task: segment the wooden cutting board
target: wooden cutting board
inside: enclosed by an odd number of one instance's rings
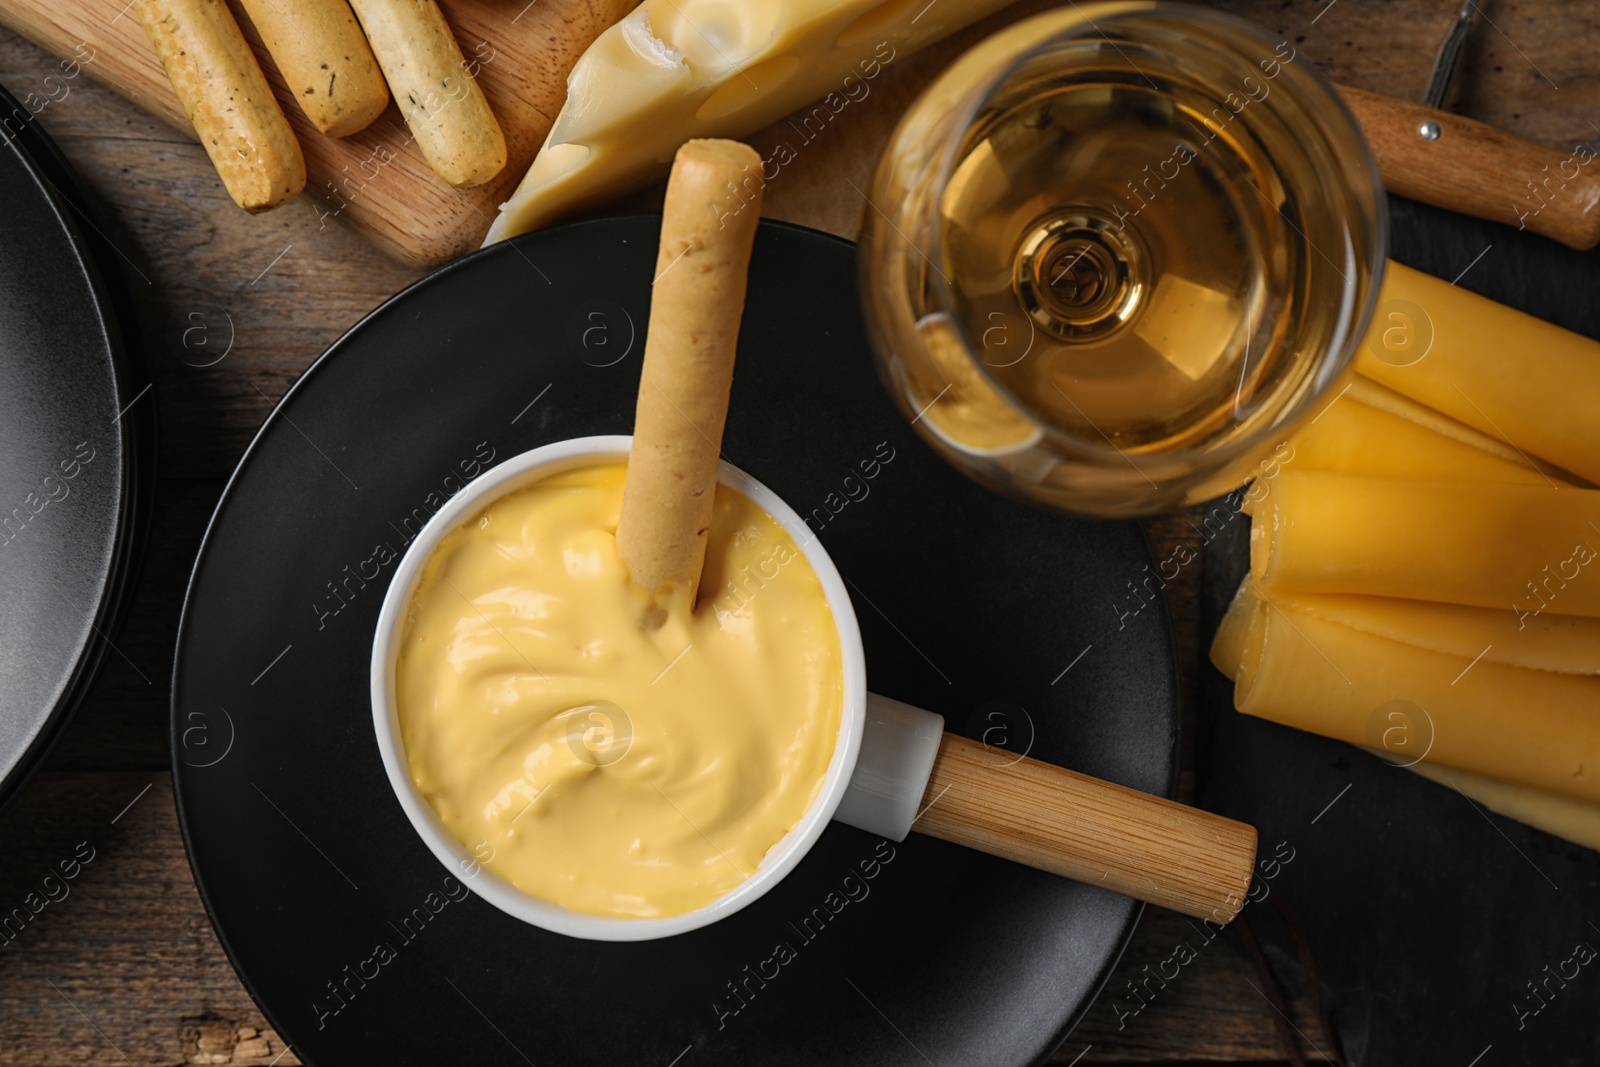
[[[520,181],[565,100],[565,79],[571,66],[598,34],[636,5],[637,0],[439,0],[467,59],[479,63],[478,79],[506,134],[509,162],[495,180],[474,189],[456,189],[430,171],[394,103],[368,128],[342,140],[321,135],[305,118],[239,4],[231,5],[302,145],[308,172],[306,194],[316,200],[325,220],[346,223],[401,260],[420,265],[435,265],[478,246],[498,208]],[[87,74],[188,134],[193,131],[127,0],[5,0],[0,5],[0,22],[60,57],[76,61]]]

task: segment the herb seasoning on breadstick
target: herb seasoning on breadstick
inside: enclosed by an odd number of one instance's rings
[[[742,142],[709,140],[689,140],[676,153],[667,187],[634,431],[617,531],[618,548],[633,583],[654,598],[658,607],[684,599],[693,606],[703,564],[717,481],[717,471],[753,239],[760,213],[762,170],[759,154]]]
[[[489,181],[502,169],[508,156],[503,132],[461,51],[446,20],[434,0],[350,0],[419,149],[433,170],[452,185],[469,188]]]
[[[134,6],[152,45],[201,142],[231,197],[245,210],[253,212],[269,209],[300,193],[307,177],[300,147],[252,51],[224,0],[134,0]]]
[[[345,137],[366,127],[388,106],[388,90],[376,60],[346,0],[240,0],[302,111],[320,132],[333,137]]]

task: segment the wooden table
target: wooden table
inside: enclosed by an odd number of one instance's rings
[[[169,772],[167,687],[183,591],[204,527],[226,478],[259,424],[299,373],[335,338],[381,300],[420,276],[363,244],[302,199],[264,217],[247,217],[230,203],[198,146],[81,75],[61,83],[56,59],[0,30],[0,81],[15,95],[51,98],[40,118],[100,200],[138,298],[160,412],[160,476],[150,550],[130,613],[103,674],[45,770],[0,818],[0,917],[22,902],[49,870],[86,841],[94,856],[64,899],[50,902],[12,941],[0,934],[0,1065],[133,1064],[290,1064],[298,1062],[250,1001],[218,944],[197,896],[178,832]],[[1600,141],[1600,79],[1588,46],[1600,33],[1600,8],[1548,0],[1493,3],[1470,48],[1454,108],[1522,135],[1562,146]],[[1061,1062],[1272,1063],[1285,1059],[1273,1035],[1273,1014],[1240,954],[1219,938],[1149,1005],[1122,1025],[1103,999],[1064,1047]],[[1265,24],[1343,83],[1404,96],[1420,95],[1437,40],[1453,16],[1456,0],[1232,0],[1222,5]],[[859,208],[848,184],[864,187],[884,131],[920,85],[959,48],[960,41],[893,65],[868,97],[799,152],[768,192],[767,214],[851,236]],[[1118,990],[1191,933],[1184,919],[1151,908],[1108,988]],[[1169,590],[1188,701],[1200,663],[1197,563],[1184,569]],[[1150,523],[1159,551],[1200,541],[1191,516],[1180,514]],[[783,136],[781,125],[752,139],[765,150]],[[1300,1030],[1316,1035],[1303,1010],[1291,1009]],[[370,1063],[385,1063],[384,1043],[376,1038]],[[1192,793],[1192,758],[1186,757],[1185,794]]]

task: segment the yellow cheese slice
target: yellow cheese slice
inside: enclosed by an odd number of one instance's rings
[[[1579,675],[1600,675],[1600,618],[1543,614],[1521,618],[1501,608],[1487,608],[1375,596],[1310,593],[1275,589],[1270,595],[1273,603],[1305,614],[1410,645],[1472,660]],[[1242,587],[1248,596],[1249,582]]]
[[[1416,761],[1416,755],[1432,738],[1419,736],[1388,739],[1410,742],[1417,752],[1402,757],[1378,748],[1368,748],[1375,755],[1408,768],[1434,781],[1456,789],[1470,799],[1494,811],[1586,847],[1600,849],[1600,805],[1523,785],[1511,784],[1479,774],[1441,766],[1428,761]],[[1242,583],[1222,621],[1210,651],[1211,662],[1230,680],[1237,677],[1250,645],[1252,628],[1258,633],[1264,628],[1266,605],[1255,593],[1249,581]],[[1395,724],[1386,713],[1379,718],[1378,729],[1368,729],[1368,745],[1383,743]],[[1309,597],[1295,596],[1289,608],[1293,611],[1304,610]],[[1291,598],[1274,596],[1279,603]],[[1406,747],[1404,743],[1395,746],[1398,752]]]
[[[1254,619],[1259,605],[1250,581],[1241,582],[1220,624],[1209,651],[1209,658],[1218,671],[1231,680],[1237,679],[1240,664],[1244,657],[1250,623]]]
[[[690,0],[647,0],[593,42],[568,75],[568,98],[530,169],[489,230],[485,245],[531,230],[664,176],[676,149],[689,138],[740,137],[767,126],[812,100],[818,104],[792,120],[794,131],[741,189],[730,189],[725,211],[738,212],[764,177],[770,181],[832,123],[872,93],[885,66],[1005,6],[1010,0]]]
[[[1502,482],[1549,485],[1545,476],[1525,465],[1512,462],[1403,417],[1355,400],[1347,394],[1329,406],[1290,441],[1295,453],[1289,463],[1297,470],[1318,470],[1387,478],[1473,482]]]
[[[1373,324],[1355,359],[1357,371],[1415,400],[1595,483],[1600,477],[1600,344],[1392,261],[1388,263]]]
[[[1500,814],[1585,847],[1600,850],[1600,805],[1512,783],[1457,769],[1447,768],[1426,761],[1410,765],[1409,769],[1432,781],[1456,790],[1472,801]]]
[[[1503,609],[1523,623],[1544,613],[1600,616],[1600,566],[1595,545],[1600,545],[1600,490],[1485,483],[1467,487],[1458,483],[1384,480],[1287,468],[1269,481],[1269,492],[1255,503],[1251,531],[1251,574],[1260,586],[1301,591],[1391,596]]]
[[[1500,438],[1482,432],[1442,414],[1360,374],[1353,374],[1344,396],[1407,420],[1457,442],[1468,445],[1523,468],[1543,473],[1555,484],[1576,484],[1574,476],[1538,459],[1519,452]]]
[[[1239,711],[1361,746],[1383,748],[1410,761],[1417,758],[1591,802],[1600,802],[1600,678],[1524,669],[1416,648],[1273,603],[1259,613],[1261,638],[1254,655],[1249,647],[1235,684],[1235,704]]]

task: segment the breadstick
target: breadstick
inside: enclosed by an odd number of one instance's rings
[[[333,137],[345,137],[367,127],[387,106],[389,95],[381,71],[346,0],[240,0],[302,111],[319,131]]]
[[[350,0],[417,145],[432,169],[452,185],[469,188],[489,181],[502,169],[508,156],[503,132],[464,58],[450,28],[434,0]]]
[[[271,208],[297,195],[305,185],[306,173],[301,149],[236,21],[223,0],[133,0],[146,33],[201,142],[231,197],[245,210],[255,212]]]
[[[618,547],[633,583],[663,605],[685,597],[692,606],[700,577],[713,507],[719,457],[752,244],[760,210],[763,171],[759,155],[747,145],[727,140],[690,140],[677,151],[667,188],[632,444],[617,532]]]

